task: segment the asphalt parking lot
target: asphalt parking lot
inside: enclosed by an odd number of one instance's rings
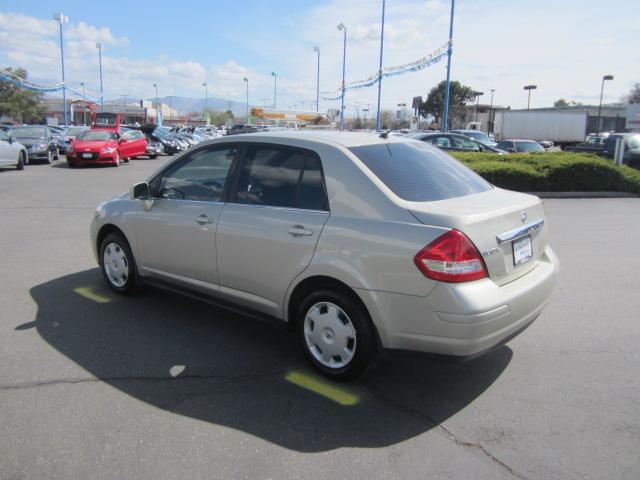
[[[370,376],[349,385],[331,384],[311,373],[293,337],[283,329],[172,294],[149,289],[130,299],[110,294],[92,257],[87,229],[96,205],[149,174],[169,157],[142,159],[117,168],[67,169],[65,164],[27,166],[24,171],[0,170],[0,211],[2,238],[0,252],[0,478],[100,479],[105,478],[372,478],[542,478],[640,478],[640,254],[640,199],[545,200],[553,245],[562,263],[560,283],[548,308],[529,329],[506,346],[473,361],[455,364],[407,354],[385,361]]]

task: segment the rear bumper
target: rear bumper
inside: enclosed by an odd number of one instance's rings
[[[520,333],[538,317],[549,299],[555,286],[559,267],[558,259],[548,246],[541,259],[533,270],[511,283],[501,286],[488,279],[460,284],[438,283],[427,297],[420,297],[393,293],[358,290],[377,327],[383,347],[391,349],[410,350],[459,357],[474,356],[504,343]]]

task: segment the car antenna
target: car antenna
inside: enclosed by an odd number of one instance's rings
[[[390,132],[394,131],[395,129],[396,128],[391,128],[384,132],[379,135],[380,138],[387,139]]]

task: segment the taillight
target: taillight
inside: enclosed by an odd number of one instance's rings
[[[414,262],[420,271],[427,277],[435,280],[447,282],[463,282],[480,279],[487,276],[487,270],[479,251],[466,235],[457,230],[450,230],[437,238],[415,255]]]

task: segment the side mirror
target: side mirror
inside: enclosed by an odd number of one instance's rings
[[[9,143],[12,144],[16,142],[16,141],[15,137],[11,136],[10,136],[8,140]]]
[[[131,195],[132,199],[149,200],[151,197],[149,184],[146,182],[141,182],[133,185],[131,191]]]

